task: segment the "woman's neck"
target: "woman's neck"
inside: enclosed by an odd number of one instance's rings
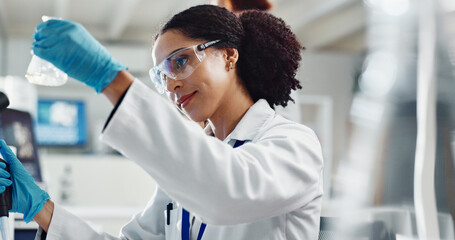
[[[218,109],[209,119],[209,124],[210,124],[214,134],[218,139],[223,140],[233,131],[236,126],[240,121],[248,110],[254,103],[252,99],[245,89],[237,89],[236,94],[228,96],[230,97],[224,100],[222,105]]]

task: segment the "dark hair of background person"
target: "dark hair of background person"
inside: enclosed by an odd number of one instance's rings
[[[283,20],[263,11],[253,10],[244,11],[238,16],[224,8],[212,5],[199,5],[183,11],[173,16],[163,27],[155,39],[169,30],[177,30],[190,39],[198,39],[206,41],[222,40],[213,46],[218,49],[229,48],[234,48],[238,50],[240,56],[236,65],[238,75],[254,102],[262,98],[266,100],[272,108],[277,105],[287,106],[288,101],[294,101],[290,96],[291,90],[302,89],[299,81],[295,78],[301,57],[302,47],[295,36]]]
[[[232,9],[233,12],[248,10],[261,10],[266,11],[271,9],[273,5],[267,0],[225,0],[230,2]]]

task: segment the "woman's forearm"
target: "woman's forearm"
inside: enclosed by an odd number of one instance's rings
[[[117,76],[115,78],[109,85],[104,88],[102,92],[114,106],[115,106],[120,98],[123,94],[127,90],[134,80],[134,76],[124,69],[123,71],[118,72]]]
[[[129,73],[129,72],[125,70],[119,72],[115,78],[109,85],[104,88],[102,92],[108,99],[113,105],[116,105],[121,96],[122,96],[132,83],[134,80],[134,76]],[[37,213],[33,219],[37,222],[42,229],[47,232],[49,228],[52,218],[54,210],[54,203],[49,199],[43,206],[40,212]]]
[[[54,203],[50,200],[48,200],[44,205],[41,211],[37,213],[33,219],[37,222],[42,229],[47,232],[51,222],[54,210]]]

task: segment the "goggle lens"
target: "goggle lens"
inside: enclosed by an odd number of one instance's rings
[[[152,68],[149,72],[150,77],[159,93],[163,94],[167,87],[167,83],[166,82],[167,78],[171,78],[177,80],[185,79],[193,73],[206,57],[204,50],[220,40],[218,40],[206,43],[192,46],[187,48],[182,49],[172,54],[164,60],[159,64]],[[202,47],[203,46],[202,50],[198,50]]]

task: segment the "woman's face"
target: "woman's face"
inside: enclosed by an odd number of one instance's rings
[[[208,119],[217,112],[222,110],[223,106],[229,99],[229,91],[232,90],[234,82],[232,79],[233,75],[232,71],[227,71],[228,64],[225,51],[211,47],[204,50],[207,56],[191,75],[181,80],[175,80],[171,78],[167,78],[167,94],[170,100],[189,117],[193,120],[199,122]],[[153,48],[152,55],[155,65],[160,63],[176,50],[207,42],[208,41],[190,39],[186,37],[178,31],[174,30],[169,30],[158,37]]]

